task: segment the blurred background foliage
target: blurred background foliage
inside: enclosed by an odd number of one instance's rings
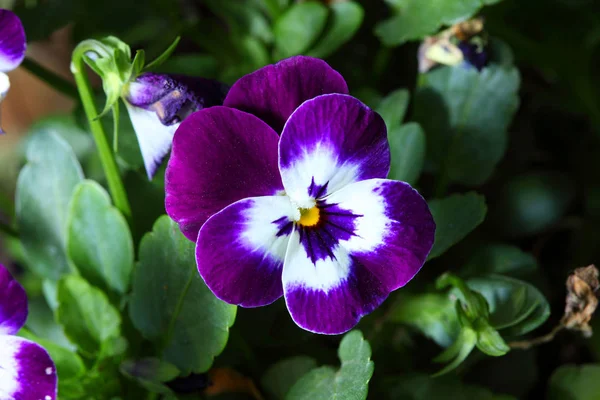
[[[565,298],[565,279],[574,268],[595,262],[600,254],[600,4],[593,0],[411,0],[361,1],[223,0],[148,0],[142,3],[131,0],[26,0],[6,3],[22,18],[28,37],[30,62],[10,75],[14,86],[3,106],[3,119],[10,134],[0,138],[0,209],[9,223],[14,215],[13,193],[29,136],[53,132],[63,137],[72,147],[87,177],[103,182],[103,176],[79,102],[54,91],[29,73],[39,64],[69,81],[70,49],[83,39],[115,35],[135,49],[145,49],[148,60],[157,56],[179,35],[182,39],[176,51],[159,71],[215,78],[230,84],[241,76],[283,58],[300,53],[324,58],[347,79],[351,93],[377,109],[385,117],[393,153],[392,178],[410,181],[430,202],[438,227],[435,246],[427,265],[408,287],[393,294],[385,304],[357,326],[371,345],[376,370],[369,386],[369,399],[598,399],[600,375],[600,334],[587,339],[570,332],[559,334],[552,342],[527,350],[513,350],[498,358],[474,352],[453,373],[439,378],[429,377],[441,367],[430,361],[455,340],[460,330],[452,303],[434,287],[437,277],[448,271],[463,277],[503,314],[492,310],[491,323],[534,336],[544,334],[561,321]],[[297,378],[317,365],[337,365],[339,338],[316,336],[298,329],[289,318],[282,301],[262,309],[239,309],[226,349],[213,365],[233,368],[250,379],[268,398],[281,399],[291,387],[289,372]],[[482,15],[495,49],[492,63],[481,72],[445,66],[422,75],[418,72],[417,51],[422,38],[477,14]],[[123,112],[118,157],[134,212],[133,240],[136,245],[164,211],[161,178],[148,182],[140,172],[141,158],[133,130]],[[37,279],[22,277],[33,300],[31,330],[54,335],[45,321],[43,289]],[[25,264],[19,244],[6,237],[2,259]],[[519,284],[502,277],[503,293],[497,283],[467,280],[481,273],[494,273],[518,279]],[[504,324],[499,319],[528,304],[532,305],[517,323]],[[533,334],[523,327],[528,318],[547,319]],[[517,289],[529,293],[517,308],[513,297]],[[252,398],[252,389],[245,392],[227,398]],[[110,132],[110,117],[103,120]]]

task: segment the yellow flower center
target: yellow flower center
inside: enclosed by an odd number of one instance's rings
[[[314,206],[311,208],[300,208],[300,218],[298,224],[305,226],[312,226],[316,225],[319,221],[320,212],[318,206]]]

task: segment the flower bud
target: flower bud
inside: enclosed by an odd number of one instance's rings
[[[186,76],[151,73],[144,73],[128,84],[123,95],[140,147],[149,179],[154,175],[160,163],[170,148],[173,136],[180,123],[189,115],[204,108],[222,104],[224,98],[228,90],[227,86],[219,82],[207,79]]]

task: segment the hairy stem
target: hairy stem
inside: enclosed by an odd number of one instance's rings
[[[85,46],[79,46],[74,50],[71,67],[71,70],[75,78],[78,91],[99,153],[102,166],[107,179],[109,190],[115,205],[129,221],[131,218],[131,209],[123,183],[112,150],[108,143],[104,129],[101,123],[98,119],[98,113],[94,101],[93,92],[85,71],[84,56],[87,50]]]

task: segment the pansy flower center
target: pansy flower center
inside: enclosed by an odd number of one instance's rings
[[[319,222],[320,212],[319,208],[316,205],[311,208],[299,208],[300,215],[300,219],[298,220],[298,224],[304,226],[311,227],[309,226],[314,226]]]

